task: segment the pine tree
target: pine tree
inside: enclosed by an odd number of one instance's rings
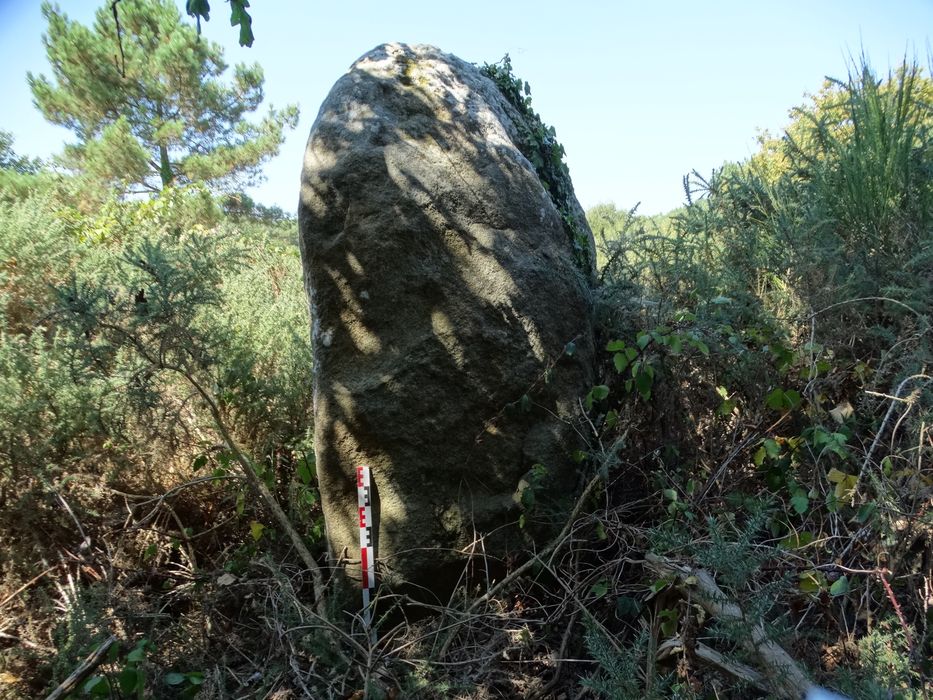
[[[198,36],[195,28],[184,22],[172,0],[122,0],[117,23],[109,3],[98,11],[92,28],[71,20],[55,5],[44,3],[42,10],[49,25],[44,40],[53,76],[27,74],[35,103],[49,121],[71,128],[78,140],[64,149],[63,164],[99,183],[133,192],[157,192],[168,185],[202,182],[220,190],[255,182],[262,163],[277,153],[287,128],[294,128],[299,114],[293,104],[280,111],[273,109],[257,124],[245,120],[262,102],[264,76],[260,65],[236,65],[229,85],[222,79],[227,67],[221,46]]]

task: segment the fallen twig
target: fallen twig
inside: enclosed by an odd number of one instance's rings
[[[734,677],[756,686],[761,690],[767,693],[770,689],[766,679],[761,673],[747,665],[728,659],[721,653],[701,642],[695,642],[692,650],[696,657],[705,662],[715,666],[728,673]],[[659,660],[669,655],[681,652],[685,649],[683,641],[680,637],[672,637],[659,645],[657,653]]]
[[[45,576],[55,570],[59,568],[62,564],[57,564],[45,570],[24,584],[0,601],[0,608],[2,608],[8,603]]]
[[[103,662],[111,646],[117,641],[115,636],[111,635],[92,652],[64,681],[47,696],[46,700],[57,700],[68,695],[98,666]]]
[[[707,571],[678,563],[664,557],[649,553],[645,557],[645,565],[659,576],[675,578],[680,589],[688,589],[700,605],[712,616],[722,620],[744,623],[749,632],[745,645],[759,658],[772,690],[778,697],[799,699],[805,695],[812,684],[801,666],[781,647],[769,638],[761,622],[748,620],[739,606],[728,598],[716,583],[714,577]]]

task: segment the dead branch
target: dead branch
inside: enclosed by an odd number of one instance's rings
[[[769,638],[761,622],[747,619],[738,604],[728,598],[716,583],[714,577],[707,571],[678,563],[667,558],[649,553],[645,557],[645,565],[658,576],[675,578],[677,587],[683,590],[688,589],[693,597],[711,616],[733,622],[743,622],[750,633],[743,643],[759,660],[773,692],[779,697],[797,699],[805,696],[812,684],[801,666],[781,647]]]
[[[118,640],[112,635],[100,645],[56,688],[47,696],[46,700],[58,700],[67,696],[98,666],[103,662],[111,646]]]

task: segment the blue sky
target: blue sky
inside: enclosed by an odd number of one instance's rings
[[[781,131],[790,109],[819,88],[825,75],[844,77],[849,59],[864,50],[877,71],[885,72],[906,54],[929,66],[933,0],[766,2],[741,1],[679,2],[542,1],[401,2],[252,0],[256,42],[250,50],[236,46],[236,30],[229,27],[227,3],[213,0],[214,12],[203,34],[225,46],[228,63],[259,61],[265,70],[267,103],[299,103],[302,121],[266,169],[267,181],[251,193],[257,200],[292,211],[296,206],[301,159],[308,132],[328,89],[359,55],[385,41],[433,44],[474,63],[493,62],[509,52],[516,74],[531,83],[534,106],[563,142],[579,199],[585,207],[607,201],[648,214],[666,211],[682,203],[681,177],[693,168],[704,174],[728,160],[741,160],[753,153],[758,129]],[[33,106],[25,78],[27,70],[49,73],[40,36],[44,30],[38,0],[0,0],[0,128],[13,132],[18,153],[45,157],[58,152],[71,135],[64,129],[46,124]],[[73,19],[89,23],[99,2],[63,0],[59,3]]]

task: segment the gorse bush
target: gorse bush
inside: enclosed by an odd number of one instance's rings
[[[141,563],[170,565],[184,549],[186,567],[222,551],[233,530],[246,547],[255,549],[264,514],[236,476],[216,423],[188,375],[214,400],[233,439],[262,470],[264,479],[306,523],[309,540],[320,537],[320,517],[306,432],[312,359],[297,247],[292,241],[291,222],[268,224],[251,219],[227,220],[210,194],[198,187],[165,190],[157,199],[133,202],[110,199],[91,216],[70,205],[69,197],[48,192],[0,206],[0,309],[0,518],[9,543],[3,567],[5,593],[34,577],[36,557],[49,562],[51,544],[61,541],[89,556],[106,540],[109,560],[130,571]],[[113,499],[170,491],[192,481],[215,487],[189,486],[172,498],[168,521],[157,520],[154,538],[132,508],[125,535]],[[24,626],[41,625],[42,610],[54,604],[67,613],[81,590],[52,602],[41,589],[33,589],[12,601]],[[62,664],[75,664],[107,627],[87,631]],[[4,658],[4,667],[19,668],[35,656],[26,649]],[[202,531],[213,534],[199,542],[197,556],[189,538]],[[117,573],[113,584],[125,585],[126,575]],[[263,541],[275,541],[271,527]]]
[[[921,590],[930,570],[922,552],[933,546],[933,525],[928,504],[933,494],[933,450],[928,431],[933,412],[931,301],[933,234],[933,82],[915,65],[904,64],[881,80],[863,62],[845,80],[830,80],[810,104],[793,111],[793,120],[782,138],[763,137],[761,151],[743,164],[729,164],[705,178],[694,172],[684,180],[688,205],[658,222],[603,206],[589,213],[594,232],[604,231],[600,269],[607,397],[593,422],[634,431],[646,486],[656,488],[654,524],[645,544],[654,552],[689,558],[712,573],[749,616],[766,621],[773,634],[795,628],[797,648],[824,645],[811,671],[815,677],[860,697],[908,694],[930,679],[933,650],[928,609]],[[742,625],[712,626],[683,603],[667,601],[656,610],[672,631],[703,629],[728,650],[742,635]],[[849,665],[830,660],[848,653]]]

